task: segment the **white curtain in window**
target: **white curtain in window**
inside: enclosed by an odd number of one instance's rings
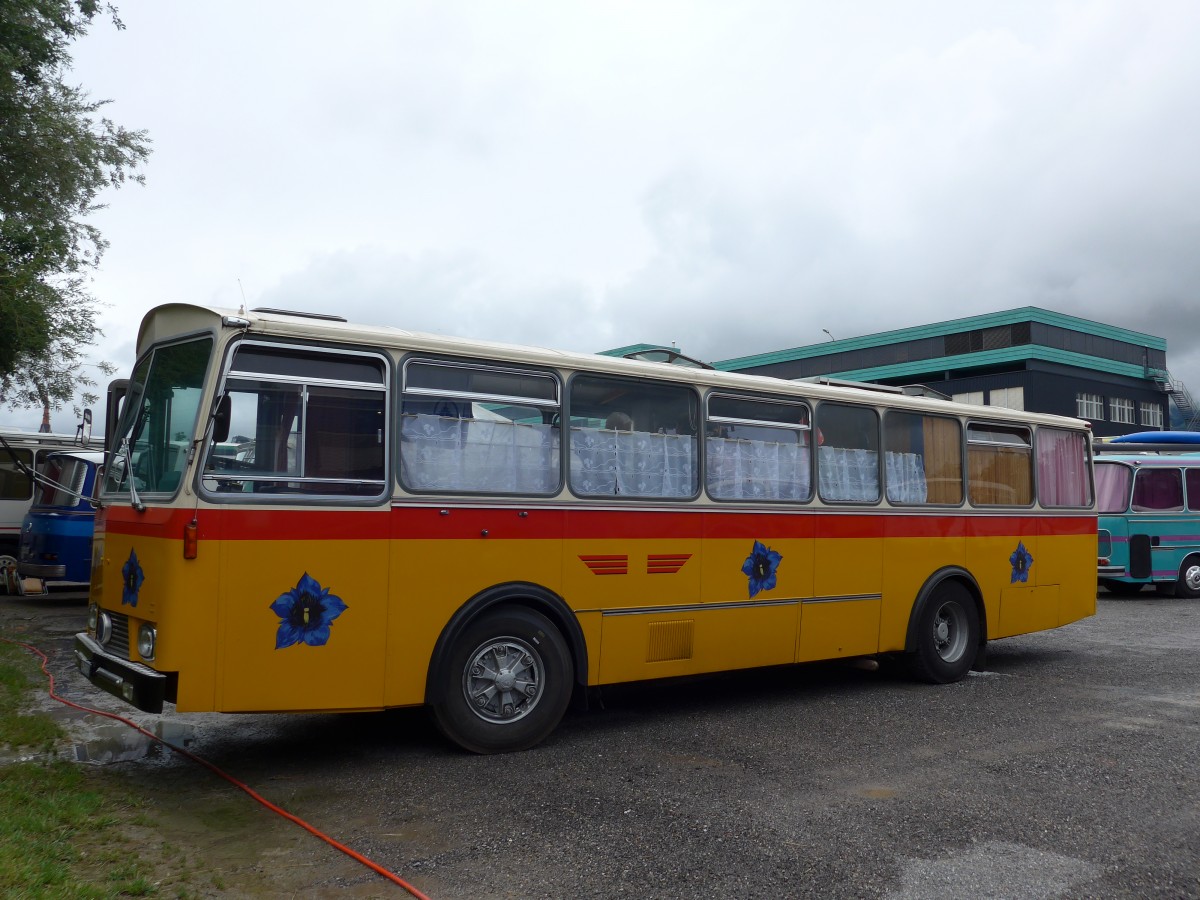
[[[914,453],[887,451],[885,455],[886,480],[888,501],[896,503],[919,504],[927,503],[927,485],[922,456]]]
[[[1037,434],[1038,493],[1041,505],[1055,507],[1087,507],[1090,502],[1090,496],[1085,436],[1080,433],[1047,428],[1040,428]]]
[[[706,440],[706,464],[708,490],[717,499],[753,500],[807,500],[811,493],[809,447],[800,444],[711,437]]]
[[[695,491],[695,439],[688,435],[675,435],[585,427],[571,428],[570,462],[572,487],[581,494],[677,498],[690,497]]]
[[[880,493],[877,452],[865,449],[820,446],[818,460],[820,495],[825,500],[872,502],[879,499]]]
[[[559,430],[553,425],[455,418],[426,414],[402,416],[401,464],[404,484],[417,489],[515,493],[553,493],[559,485]]]

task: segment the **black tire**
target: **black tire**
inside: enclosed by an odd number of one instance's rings
[[[1194,556],[1186,558],[1181,566],[1175,586],[1175,597],[1192,598],[1200,597],[1200,557]]]
[[[442,698],[431,706],[435,722],[447,739],[472,752],[484,754],[525,750],[539,743],[555,729],[564,714],[572,693],[572,660],[564,638],[546,616],[524,607],[505,607],[483,615],[460,634],[435,676]]]
[[[1099,583],[1110,593],[1117,596],[1133,596],[1141,593],[1145,585],[1144,583],[1134,582],[1125,582],[1108,579],[1104,579]]]
[[[911,673],[916,679],[941,685],[963,679],[971,669],[979,649],[980,637],[980,626],[975,602],[968,589],[958,582],[947,582],[938,586],[915,613],[914,645],[906,660]]]

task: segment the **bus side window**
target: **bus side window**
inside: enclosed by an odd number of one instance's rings
[[[377,497],[386,490],[387,395],[384,360],[365,354],[324,353],[306,349],[248,343],[238,348],[223,390],[229,401],[229,440],[210,447],[205,466],[205,487],[219,493],[306,494]]]
[[[407,362],[400,426],[400,480],[405,489],[414,492],[457,492],[544,495],[556,494],[561,488],[560,433],[561,410],[558,380],[545,372],[451,361],[413,359]]]
[[[600,496],[683,499],[695,496],[699,489],[697,421],[698,401],[694,390],[682,385],[645,382],[633,379],[580,375],[571,383],[570,476],[572,490],[583,496]]]
[[[818,487],[820,498],[827,501],[876,502],[880,499],[879,454],[880,437],[878,415],[872,408],[830,403],[823,403],[816,411],[820,442],[817,455]]]
[[[1186,492],[1188,505],[1188,509],[1192,511],[1200,511],[1200,466],[1195,467],[1189,467],[1185,469]]]
[[[959,421],[951,418],[906,412],[888,411],[885,416],[884,428],[886,493],[888,501],[895,504],[960,504],[963,498],[962,457],[962,430]]]
[[[32,482],[16,465],[7,451],[0,450],[0,500],[28,500],[31,496]],[[26,468],[32,468],[34,458],[28,449],[14,449],[13,452]]]
[[[972,505],[993,506],[1030,506],[1033,501],[1033,485],[1030,429],[1023,427],[976,422],[968,424],[968,496]]]
[[[1135,473],[1132,509],[1139,512],[1156,511],[1181,511],[1183,507],[1183,487],[1180,469],[1173,468],[1162,469],[1142,468]]]
[[[708,398],[705,450],[707,491],[714,499],[806,502],[811,499],[811,456],[808,438],[810,415],[808,406],[791,399],[772,399],[714,394]]]
[[[1092,501],[1091,485],[1088,476],[1088,455],[1086,438],[1082,433],[1042,426],[1036,433],[1038,490],[1039,503],[1048,507],[1089,507]]]

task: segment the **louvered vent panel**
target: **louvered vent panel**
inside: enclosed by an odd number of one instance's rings
[[[694,620],[680,620],[667,622],[653,622],[649,624],[648,662],[690,659],[693,655],[694,635]]]

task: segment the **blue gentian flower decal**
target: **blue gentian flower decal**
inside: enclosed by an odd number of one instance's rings
[[[1012,569],[1010,583],[1027,582],[1030,569],[1034,559],[1020,540],[1018,546],[1009,559]]]
[[[329,639],[332,621],[349,607],[340,599],[305,572],[296,587],[281,595],[269,607],[280,619],[276,637],[276,649],[281,649],[302,642],[311,646],[324,646]]]
[[[746,558],[741,570],[748,578],[749,597],[752,598],[761,591],[768,591],[776,587],[776,572],[783,556],[775,551],[771,550],[756,539],[750,556]]]
[[[122,604],[128,604],[136,608],[140,589],[144,581],[144,573],[137,558],[135,550],[131,549],[130,555],[122,569],[123,580],[122,585]]]

